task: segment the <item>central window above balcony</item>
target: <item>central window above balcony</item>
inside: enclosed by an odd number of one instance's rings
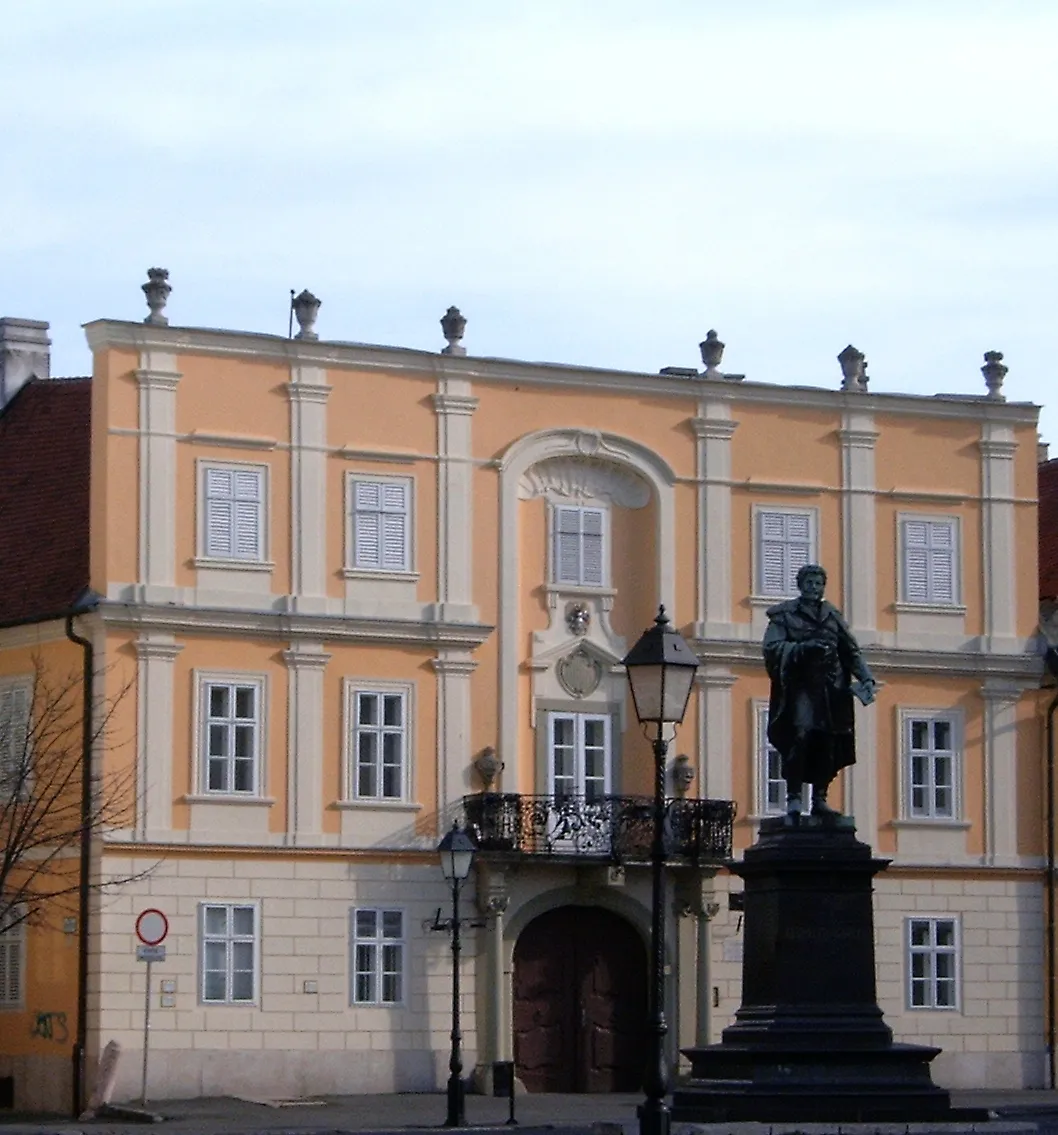
[[[604,508],[560,505],[552,508],[552,580],[555,584],[582,587],[605,587],[609,580],[609,514]]]
[[[612,761],[611,746],[611,720],[609,716],[592,714],[551,712],[548,716],[548,792],[557,797],[578,797],[590,801],[599,799],[611,792]]]

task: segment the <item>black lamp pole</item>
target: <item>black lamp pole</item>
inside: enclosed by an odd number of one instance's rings
[[[460,1006],[460,955],[461,951],[460,932],[459,897],[461,885],[468,877],[476,848],[469,835],[456,823],[441,841],[438,847],[443,875],[452,885],[451,945],[453,968],[451,1050],[449,1063],[450,1073],[447,1086],[447,1114],[444,1127],[466,1127],[465,1090],[462,1073]]]
[[[639,722],[657,726],[652,744],[654,762],[653,838],[652,843],[651,961],[648,1028],[651,1047],[644,1074],[645,1099],[638,1109],[640,1135],[669,1135],[672,1119],[666,1102],[669,1075],[666,1049],[667,1023],[665,1013],[666,894],[665,877],[665,779],[668,744],[664,732],[666,725],[678,725],[683,719],[699,661],[683,638],[670,625],[662,606],[653,626],[646,630],[623,661]]]
[[[447,1086],[447,1113],[445,1127],[461,1127],[466,1125],[465,1108],[465,1092],[462,1074],[460,1003],[460,954],[461,950],[460,935],[459,905],[460,879],[452,878],[452,894],[453,910],[451,924],[451,947],[453,968],[451,1050],[449,1065],[450,1073]]]

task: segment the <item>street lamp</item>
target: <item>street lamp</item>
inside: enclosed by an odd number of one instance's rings
[[[665,920],[664,837],[665,803],[665,760],[669,743],[664,734],[666,725],[679,725],[684,717],[699,660],[679,633],[671,627],[662,605],[652,627],[647,629],[623,660],[638,722],[657,725],[653,745],[655,765],[652,851],[651,964],[649,1005],[651,1048],[644,1076],[645,1099],[638,1109],[640,1135],[670,1135],[670,1113],[665,1100],[668,1089],[668,1072],[665,1045],[667,1030],[664,1005]]]
[[[444,1127],[466,1127],[464,1086],[462,1078],[462,1065],[460,1015],[460,937],[459,894],[461,885],[469,875],[476,848],[472,839],[456,822],[438,846],[443,877],[451,883],[452,891],[451,945],[453,965],[452,1012],[450,1071],[447,1088],[447,1115]]]

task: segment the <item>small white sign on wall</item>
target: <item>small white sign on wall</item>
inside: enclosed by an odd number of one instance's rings
[[[725,938],[722,945],[722,957],[725,962],[741,962],[743,959],[743,938],[739,936]]]

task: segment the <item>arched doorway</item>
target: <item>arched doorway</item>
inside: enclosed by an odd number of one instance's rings
[[[517,1074],[530,1092],[591,1092],[636,1091],[641,1083],[645,1060],[647,985],[647,954],[642,940],[630,924],[612,912],[597,907],[565,906],[540,915],[523,930],[515,946],[513,973],[513,1016],[514,1050]]]

